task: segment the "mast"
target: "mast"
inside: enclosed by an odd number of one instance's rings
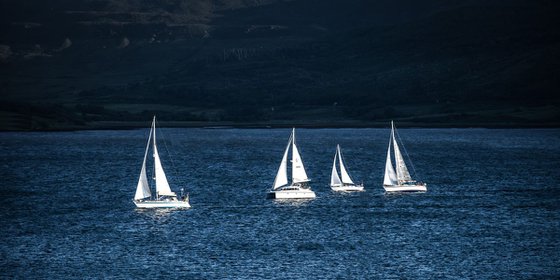
[[[154,183],[156,186],[156,200],[160,199],[159,198],[159,193],[157,189],[157,177],[155,160],[156,156],[156,137],[155,126],[156,116],[154,115],[152,123],[152,127],[153,139],[152,147],[153,147],[152,155],[154,159],[154,173],[153,177]]]

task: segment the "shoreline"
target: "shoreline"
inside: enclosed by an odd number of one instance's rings
[[[283,122],[203,122],[181,121],[159,121],[158,126],[162,128],[192,128],[215,129],[268,129],[291,128],[323,129],[328,128],[337,129],[353,128],[357,129],[364,128],[389,128],[388,121],[363,122],[359,121],[335,121],[331,122],[325,121],[295,122],[281,121]],[[0,132],[51,132],[107,130],[129,130],[140,129],[149,127],[149,122],[129,121],[105,121],[101,122],[93,122],[82,125],[52,124],[47,127],[24,128],[20,127],[0,126]],[[454,129],[479,128],[482,129],[551,129],[560,128],[560,123],[553,122],[547,123],[502,123],[498,122],[478,123],[439,123],[400,121],[397,118],[396,123],[399,128],[412,128],[435,129],[445,128]]]

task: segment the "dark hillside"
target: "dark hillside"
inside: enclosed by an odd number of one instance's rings
[[[211,125],[218,124],[265,125],[358,126],[381,125],[391,118],[412,125],[445,126],[558,126],[560,120],[559,99],[560,34],[555,24],[559,6],[549,1],[415,1],[338,1],[195,1],[188,5],[183,1],[115,1],[57,1],[53,4],[3,1],[0,44],[0,123],[3,129],[66,129],[117,126],[132,126],[156,113],[164,120],[176,121],[175,125]]]

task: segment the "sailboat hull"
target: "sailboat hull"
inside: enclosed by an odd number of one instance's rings
[[[137,208],[190,208],[189,197],[188,195],[180,200],[178,200],[176,194],[170,190],[170,186],[165,174],[159,155],[156,143],[156,117],[154,116],[144,155],[143,163],[138,182],[136,191],[133,202],[134,202]],[[155,187],[157,195],[155,200],[151,193],[150,187],[146,171],[146,163],[150,146],[151,143],[154,161],[154,171],[153,178],[155,181]]]
[[[412,185],[385,185],[383,186],[386,192],[426,192],[427,190],[427,185],[425,184],[416,184]]]
[[[267,199],[311,199],[316,198],[316,193],[309,189],[297,188],[293,187],[289,187],[287,188],[270,191],[267,195]]]
[[[135,205],[139,208],[190,208],[191,206],[189,202],[189,201],[170,200],[168,201],[162,200],[164,201],[134,201]]]
[[[364,191],[364,188],[363,184],[358,184],[360,185],[345,185],[331,186],[331,189],[334,191],[350,192],[355,191]]]

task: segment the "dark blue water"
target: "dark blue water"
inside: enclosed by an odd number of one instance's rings
[[[560,130],[418,129],[399,129],[420,180],[428,182],[428,193],[386,196],[381,186],[389,129],[297,129],[298,145],[318,199],[305,202],[281,203],[264,198],[272,183],[290,133],[288,129],[259,130],[215,129],[160,129],[160,152],[173,189],[178,192],[183,185],[190,192],[193,209],[179,211],[137,210],[132,202],[144,151],[148,130],[41,133],[0,133],[2,159],[0,193],[0,278],[140,278],[157,277],[190,279],[311,278],[446,279],[550,279],[560,278]],[[350,174],[366,185],[366,192],[350,194],[331,193],[328,184],[336,143],[341,144]]]

